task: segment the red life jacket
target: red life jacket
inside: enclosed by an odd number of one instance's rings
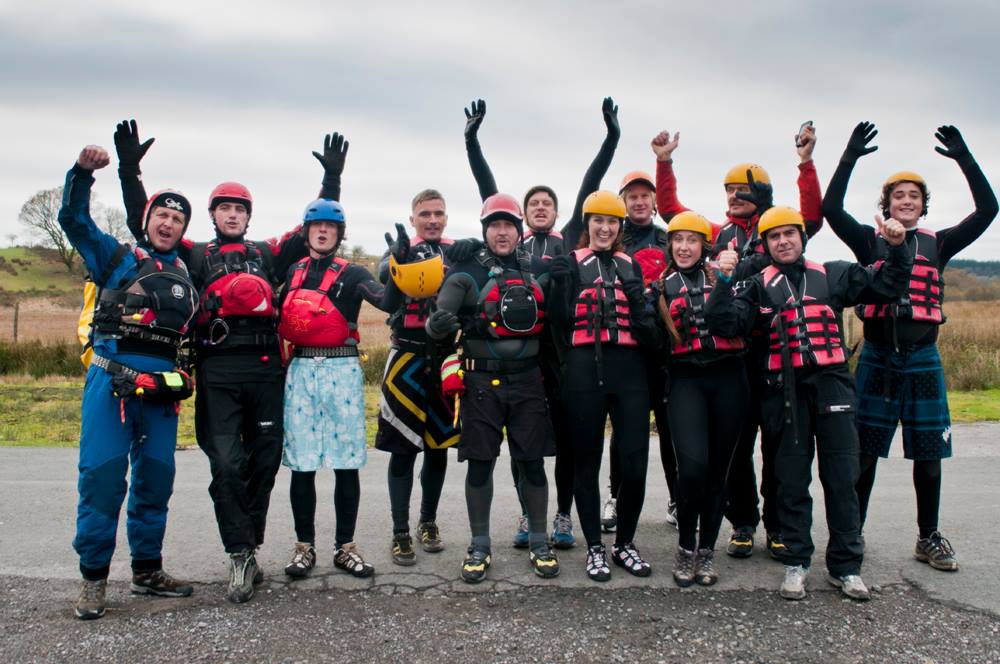
[[[530,270],[531,255],[520,246],[517,250],[518,271],[516,277],[496,263],[489,252],[480,252],[480,256],[493,263],[488,265],[490,277],[481,289],[477,302],[476,320],[480,329],[493,338],[527,337],[539,334],[544,327],[544,296],[541,288]]]
[[[203,258],[197,262],[199,276],[202,284],[199,315],[197,321],[199,326],[207,325],[212,320],[223,318],[274,318],[277,314],[274,290],[268,276],[265,256],[252,241],[234,242],[221,245],[214,239],[206,245]]]
[[[282,307],[278,331],[282,340],[302,347],[337,347],[347,345],[356,345],[360,339],[356,324],[350,324],[336,307],[328,292],[335,286],[349,262],[335,256],[316,290],[302,288],[311,261],[308,257],[296,263]]]
[[[619,274],[623,272],[630,273],[634,270],[631,258],[626,253],[615,252],[610,270],[602,267],[599,259],[590,248],[582,248],[572,252],[577,262],[581,291],[574,300],[573,324],[570,346],[580,346],[595,343],[598,337],[602,343],[613,343],[624,346],[638,346],[637,342],[631,333],[630,311]]]
[[[938,325],[942,324],[945,320],[942,309],[944,283],[940,274],[938,249],[936,233],[931,229],[918,228],[914,234],[914,260],[907,291],[896,303],[889,305],[859,305],[856,310],[861,318],[866,320],[891,317]],[[881,258],[876,264],[880,264],[888,252],[888,246],[881,236],[876,237],[876,255]],[[907,247],[911,246],[911,242],[908,238]]]
[[[828,304],[829,290],[825,266],[806,260],[801,294],[795,288],[776,266],[770,265],[762,271],[763,283],[769,302],[761,304],[762,313],[773,313],[767,359],[767,370],[779,372],[782,368],[782,344],[787,345],[793,369],[809,366],[831,366],[846,363],[846,357],[842,340],[843,336],[837,315]]]
[[[666,255],[665,250],[659,247],[646,247],[636,251],[632,254],[632,258],[637,262],[642,270],[644,285],[648,286],[653,282],[659,279],[666,267]]]
[[[152,256],[144,248],[136,247],[131,251],[136,258],[137,272],[116,288],[101,288],[94,311],[93,326],[95,331],[111,338],[132,340],[166,345],[163,350],[171,349],[175,353],[196,311],[196,291],[184,263],[178,258],[168,264]]]
[[[436,297],[414,298],[404,295],[404,304],[402,310],[402,328],[422,330],[436,300]],[[441,255],[444,259],[444,252],[431,250],[425,241],[421,238],[417,238],[411,245],[412,257],[408,263],[431,258],[435,255]],[[453,240],[442,237],[439,241],[439,245],[448,246],[454,243]],[[447,263],[444,270],[447,274]]]
[[[713,285],[707,282],[704,271],[698,271],[699,284],[694,284],[680,271],[674,271],[664,277],[663,284],[663,296],[667,304],[667,310],[681,338],[680,343],[675,343],[671,349],[671,355],[681,356],[705,350],[733,351],[742,350],[745,346],[743,338],[727,338],[711,335],[706,322],[704,309]]]

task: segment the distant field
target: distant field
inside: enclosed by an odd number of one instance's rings
[[[62,264],[52,258],[53,252],[22,247],[0,249],[0,283],[5,291],[14,292],[29,291],[40,292],[51,291],[62,294],[79,289],[82,283],[82,277],[78,274],[70,274]]]

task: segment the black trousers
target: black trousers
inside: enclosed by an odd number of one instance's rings
[[[823,486],[829,538],[826,554],[827,569],[835,576],[859,573],[863,559],[860,533],[858,499],[855,488],[859,473],[859,443],[854,421],[855,386],[845,364],[832,370],[796,370],[795,427],[786,422],[785,397],[780,388],[767,388],[762,401],[765,427],[780,439],[775,461],[778,509],[786,551],[783,561],[787,564],[809,566],[814,549],[811,534],[813,504],[809,489],[811,483],[813,457],[818,454],[819,477]]]
[[[212,479],[209,488],[222,541],[227,552],[232,553],[255,548],[263,542],[270,495],[281,460],[283,427],[283,379],[280,361],[276,352],[265,356],[251,355],[209,357],[199,362],[197,373],[198,385],[195,404],[195,421],[198,444],[209,458]]]

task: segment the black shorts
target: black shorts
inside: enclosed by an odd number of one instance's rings
[[[512,458],[525,462],[555,455],[555,446],[540,369],[533,368],[526,371],[504,375],[475,371],[466,371],[464,377],[465,393],[461,399],[460,412],[462,436],[458,445],[459,461],[470,459],[491,460],[498,458],[505,428]]]

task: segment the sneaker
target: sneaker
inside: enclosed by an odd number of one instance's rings
[[[105,615],[105,600],[107,585],[107,578],[94,581],[83,579],[80,594],[75,606],[75,614],[77,618],[84,620],[98,619]]]
[[[444,545],[440,535],[440,531],[435,521],[426,521],[418,524],[417,530],[423,551],[430,553],[436,553],[444,550]]]
[[[606,550],[603,544],[596,544],[588,548],[586,563],[586,571],[588,578],[595,581],[602,582],[608,581],[611,577],[611,571],[607,561]]]
[[[805,583],[808,573],[808,569],[801,565],[785,565],[785,577],[780,587],[779,594],[784,598],[790,600],[800,600],[806,597]]]
[[[617,523],[616,498],[608,498],[604,505],[602,510],[601,521],[602,530],[607,533],[615,532],[617,527]]]
[[[555,548],[560,549],[567,549],[572,547],[575,543],[575,538],[573,534],[573,527],[572,520],[569,514],[561,513],[557,513],[554,519],[553,526],[552,543]]]
[[[175,579],[161,569],[158,570],[140,573],[133,572],[131,587],[131,592],[137,594],[148,594],[167,597],[187,597],[193,593],[193,587],[188,583]]]
[[[337,568],[345,571],[358,578],[367,578],[373,576],[374,572],[374,566],[365,562],[357,548],[355,542],[349,542],[338,548],[334,557],[334,564]]]
[[[918,561],[924,562],[936,569],[946,571],[957,571],[959,566],[951,543],[936,530],[928,538],[918,539],[916,544],[914,556]]]
[[[316,553],[313,545],[305,542],[296,542],[294,548],[292,558],[290,562],[285,568],[285,574],[294,578],[306,578],[315,566],[316,562]]]
[[[486,577],[486,573],[491,565],[491,553],[489,549],[474,548],[470,546],[467,551],[467,555],[463,562],[461,577],[466,583],[475,584],[483,581]]]
[[[529,559],[536,575],[545,578],[553,578],[559,575],[560,569],[559,563],[555,554],[548,545],[544,544],[529,551]]]
[[[703,548],[697,550],[697,556],[694,567],[694,579],[699,585],[706,586],[714,585],[718,580],[718,574],[714,567],[714,549]]]
[[[783,540],[782,532],[770,532],[766,534],[766,547],[770,556],[774,559],[781,561],[787,550]]]
[[[233,603],[240,604],[248,601],[254,596],[254,585],[262,580],[263,576],[255,558],[255,553],[252,549],[230,554],[230,578],[227,590],[227,599]]]
[[[512,546],[519,549],[528,548],[529,544],[529,524],[527,515],[522,515],[520,518],[517,531],[516,531],[512,541]]]
[[[402,566],[411,566],[416,563],[415,552],[413,548],[413,540],[410,534],[408,533],[397,533],[393,535],[391,549],[392,563]]]
[[[631,574],[638,577],[647,577],[651,575],[651,566],[645,561],[641,557],[633,542],[629,542],[619,546],[616,543],[612,548],[612,559],[615,564],[626,569]]]
[[[691,586],[694,581],[694,574],[695,552],[683,548],[679,546],[676,553],[673,574],[674,581],[679,587],[684,588]]]
[[[842,593],[849,598],[861,601],[866,601],[870,599],[870,594],[868,589],[859,575],[852,575],[836,576],[828,574],[828,582],[832,585],[841,589]]]
[[[678,527],[677,512],[677,507],[675,501],[669,501],[668,503],[666,517],[665,519],[667,524],[676,528]]]
[[[727,548],[727,554],[733,557],[742,558],[747,558],[752,556],[753,550],[753,542],[754,528],[747,526],[741,526],[732,531]]]

